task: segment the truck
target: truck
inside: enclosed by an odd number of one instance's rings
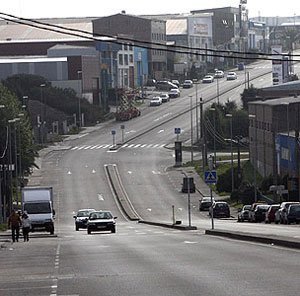
[[[55,211],[53,205],[53,187],[46,187],[38,186],[36,187],[30,186],[22,188],[22,211],[27,213],[31,222],[31,232],[38,231],[44,231],[49,232],[52,236],[54,233],[54,227]]]

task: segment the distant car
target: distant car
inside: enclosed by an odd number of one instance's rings
[[[242,209],[238,212],[238,222],[244,222],[245,220],[249,221],[250,218],[249,213],[251,206],[252,205],[244,205]]]
[[[202,83],[212,83],[214,81],[214,77],[211,75],[207,75],[203,77],[205,78],[202,79]]]
[[[260,222],[265,221],[265,217],[266,213],[268,210],[270,206],[271,205],[265,204],[260,204],[262,205],[257,205],[254,211],[253,220],[253,222]]]
[[[85,228],[87,227],[87,223],[90,213],[96,211],[95,209],[82,209],[78,210],[77,214],[72,217],[75,219],[75,227],[76,231],[79,231],[80,228]]]
[[[193,81],[191,80],[185,80],[182,86],[184,88],[189,88],[193,87]]]
[[[180,90],[176,88],[174,89],[172,89],[168,92],[169,98],[175,98],[180,97]]]
[[[199,211],[208,211],[212,204],[211,199],[211,197],[204,197],[200,200],[199,201]],[[212,200],[214,203],[214,198]]]
[[[217,201],[216,203],[215,201],[209,211],[210,217],[211,215],[211,213],[213,213],[213,217],[220,218],[230,218],[230,208],[228,203],[223,201]]]
[[[271,204],[268,210],[265,215],[265,223],[270,223],[275,222],[275,214],[278,210],[280,208],[280,204],[273,204],[272,206]]]
[[[162,98],[159,96],[154,96],[150,101],[150,106],[160,106],[162,103]]]
[[[288,209],[290,205],[299,204],[300,204],[299,202],[282,202],[278,211],[279,219],[280,224],[287,224],[287,215]]]
[[[167,102],[170,100],[169,95],[166,93],[162,93],[161,95],[160,93],[161,100],[162,98],[162,103]]]
[[[164,91],[168,91],[173,88],[178,88],[177,86],[169,81],[157,81],[156,84],[156,88],[159,90]]]
[[[229,80],[233,80],[237,79],[237,74],[234,72],[228,72],[226,76],[226,79]]]
[[[224,78],[224,72],[221,70],[216,70],[214,76],[214,78],[218,78],[216,79],[220,78]]]
[[[286,219],[287,219],[287,224],[296,223],[300,223],[300,204],[293,204],[295,205],[290,205],[288,208]]]
[[[115,233],[116,231],[116,221],[117,217],[114,217],[110,211],[96,211],[91,213],[87,222],[87,233],[90,234],[93,232],[98,231],[111,231],[111,233]]]
[[[178,80],[172,80],[171,83],[173,83],[175,85],[179,88],[180,86],[180,84]]]
[[[258,205],[267,204],[264,202],[257,202],[252,204],[250,209],[249,212],[249,221],[251,222],[255,222],[255,218],[254,214],[255,210]]]

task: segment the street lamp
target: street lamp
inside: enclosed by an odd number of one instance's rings
[[[41,90],[41,103],[40,126],[40,137],[41,143],[43,146],[44,138],[44,127],[45,113],[44,115],[45,108],[43,100],[43,89],[46,85],[45,84],[41,84],[40,86]]]
[[[254,122],[253,126],[255,130],[255,152],[253,156],[254,156],[254,163],[253,167],[254,171],[254,202],[257,202],[257,178],[256,171],[257,153],[257,137],[256,120],[256,115],[253,114],[249,114],[249,119],[252,119]]]
[[[190,195],[191,188],[190,187],[190,177],[188,177],[188,176],[183,170],[182,173],[186,178],[187,180],[187,185],[188,201],[188,225],[190,229],[191,227],[191,210]]]
[[[213,143],[214,149],[214,165],[216,168],[216,109],[212,107],[211,106],[210,111],[213,111],[213,121],[214,135],[214,139]]]
[[[220,104],[219,97],[219,80],[217,77],[216,81],[217,79],[217,100],[218,106]]]
[[[81,103],[82,87],[82,71],[78,70],[77,72],[78,84],[79,97],[78,100],[78,118],[79,128],[83,127],[82,126],[81,113]],[[81,86],[80,83],[80,73],[81,75]]]
[[[226,117],[230,118],[230,133],[231,137],[230,141],[231,151],[231,177],[232,181],[231,179],[232,187],[232,193],[234,190],[234,178],[233,161],[233,152],[232,143],[233,139],[232,126],[232,114],[226,114]]]
[[[1,170],[4,170],[3,165],[4,164],[0,163],[1,167],[0,174],[0,222],[2,223],[6,221],[6,199],[4,194],[3,199],[2,201],[2,175]],[[5,107],[5,105],[0,105],[0,109],[4,109]],[[1,157],[0,159],[1,161]]]
[[[191,124],[191,161],[193,164],[193,111],[192,96],[189,96],[190,100],[190,108]]]

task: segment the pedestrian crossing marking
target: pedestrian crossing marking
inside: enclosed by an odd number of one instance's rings
[[[118,148],[126,148],[126,149],[130,148],[134,149],[143,148],[148,149],[152,148],[153,149],[157,149],[164,148],[166,144],[144,144],[140,143],[136,144],[135,143],[131,144],[126,143],[122,145]],[[111,144],[100,144],[95,145],[89,145],[75,146],[70,148],[71,151],[90,150],[108,149],[113,147],[113,145]]]

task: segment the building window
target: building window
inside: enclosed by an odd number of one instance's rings
[[[124,50],[128,50],[128,45],[126,44],[124,44]]]
[[[130,53],[129,58],[130,63],[133,63],[133,54],[131,54]]]
[[[126,53],[124,56],[124,64],[127,65],[128,65],[128,56]]]
[[[123,55],[121,54],[119,54],[119,65],[123,65]]]

